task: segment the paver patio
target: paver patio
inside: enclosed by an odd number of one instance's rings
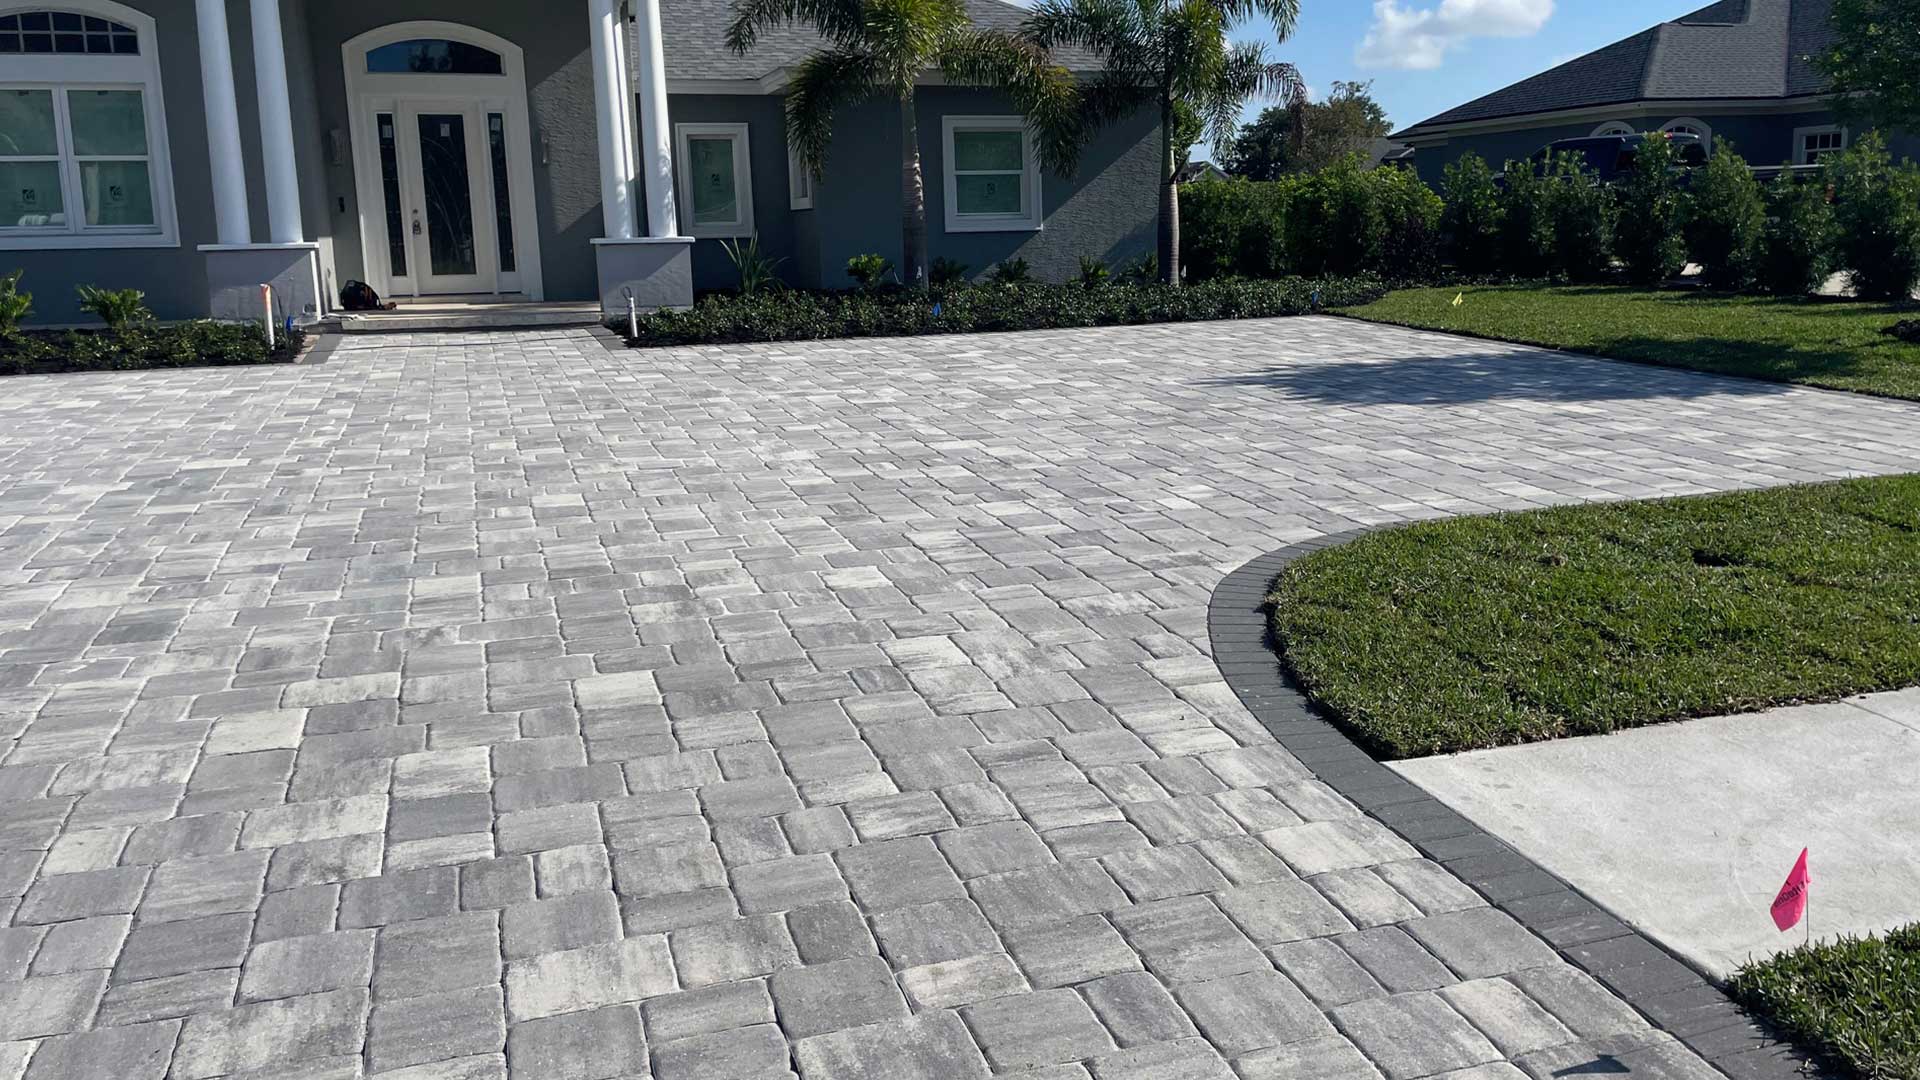
[[[1206,656],[1205,602],[1224,572],[1283,542],[1369,523],[1576,499],[1646,496],[1920,468],[1920,406],[1608,363],[1324,318],[963,338],[618,352],[577,331],[352,341],[321,365],[7,380],[0,403],[0,1079],[390,1076],[393,1080],[692,1078],[1142,1080],[1551,1075],[1566,1069],[1689,1078],[1712,1072],[1397,837],[1319,784],[1242,710]]]

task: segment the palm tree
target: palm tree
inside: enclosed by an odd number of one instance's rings
[[[1080,47],[1104,56],[1107,68],[1084,88],[1086,116],[1093,125],[1111,122],[1153,103],[1160,108],[1163,147],[1159,216],[1158,260],[1164,280],[1179,284],[1179,218],[1175,134],[1179,112],[1188,108],[1202,119],[1217,155],[1223,155],[1238,129],[1241,110],[1255,96],[1280,98],[1296,109],[1305,99],[1304,85],[1294,65],[1268,61],[1263,43],[1231,43],[1226,33],[1237,19],[1264,15],[1273,25],[1276,46],[1291,36],[1299,16],[1300,0],[1039,0],[1023,29],[1023,37],[1040,48]]]
[[[1027,118],[1042,164],[1055,173],[1071,173],[1080,147],[1074,79],[1042,47],[1009,33],[979,29],[970,19],[964,0],[734,0],[726,44],[737,55],[752,50],[762,30],[805,21],[817,29],[828,46],[800,63],[786,93],[788,139],[803,167],[821,177],[829,148],[834,114],[839,108],[883,94],[898,101],[901,135],[903,273],[909,284],[924,282],[927,270],[925,187],[921,168],[915,102],[916,80],[937,68],[950,84],[988,87],[1004,92]]]

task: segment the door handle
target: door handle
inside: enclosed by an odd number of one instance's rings
[[[415,210],[413,215],[411,231],[413,235],[418,236],[422,234],[422,227],[420,219],[419,211]]]

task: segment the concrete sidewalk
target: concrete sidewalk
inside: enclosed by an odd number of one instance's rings
[[[1725,977],[1746,962],[1802,943],[1802,929],[1782,934],[1771,923],[1767,910],[1802,847],[1810,848],[1810,922],[1815,938],[1878,932],[1920,919],[1920,689],[1829,703],[1641,728],[1632,731],[1395,763],[1396,770],[1714,977]]]

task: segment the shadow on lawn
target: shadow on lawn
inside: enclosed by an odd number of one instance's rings
[[[1205,380],[1208,385],[1265,388],[1323,403],[1355,405],[1384,404],[1451,405],[1496,401],[1586,402],[1741,395],[1770,395],[1786,392],[1789,387],[1772,382],[1724,379],[1663,365],[1663,371],[1640,366],[1570,363],[1528,352],[1491,352],[1442,356],[1409,356],[1378,360],[1303,361],[1295,364]],[[1617,358],[1634,359],[1627,350],[1663,346],[1668,352],[1692,346],[1644,339],[1625,339],[1605,346]],[[1739,371],[1741,366],[1730,360],[1712,365],[1719,371]],[[1836,353],[1827,362],[1852,362],[1848,356]]]

